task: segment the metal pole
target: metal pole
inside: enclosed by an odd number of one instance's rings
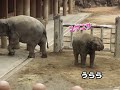
[[[111,43],[112,45],[112,28],[111,30],[110,41],[110,52],[112,48],[112,47]]]
[[[103,28],[101,28],[101,38],[103,41]]]
[[[116,29],[115,42],[115,54],[114,54],[116,58],[120,58],[120,17],[118,17],[115,19],[116,21],[115,20],[116,24]]]
[[[72,46],[73,36],[73,32],[71,32],[70,41],[71,39],[70,46],[71,48]]]
[[[93,35],[93,28],[91,28],[91,35]]]
[[[60,32],[60,44],[61,42],[60,46],[60,50],[62,50],[63,46],[63,21],[64,20],[60,19],[60,30],[59,28]]]

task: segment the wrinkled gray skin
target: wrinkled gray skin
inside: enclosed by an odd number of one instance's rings
[[[0,36],[8,36],[9,40],[8,51],[9,51],[9,55],[14,55],[15,53],[14,48],[16,44],[20,42],[24,43],[28,43],[27,44],[29,48],[29,54],[28,58],[34,58],[35,56],[34,50],[37,44],[38,45],[39,45],[41,49],[42,55],[41,57],[44,58],[48,57],[47,56],[46,49],[46,45],[47,39],[46,32],[45,28],[41,22],[36,19],[32,17],[23,15],[18,15],[20,16],[17,16],[5,19],[0,19]]]
[[[85,63],[86,65],[86,57],[88,53],[90,56],[90,68],[93,68],[94,65],[95,51],[99,51],[104,49],[104,47],[103,43],[101,39],[97,37],[93,37],[92,35],[85,33],[83,34],[82,34],[78,37],[74,37],[73,40],[72,44],[73,48],[73,52],[74,54],[75,60],[74,64],[77,65],[78,65],[78,57],[80,53],[81,59],[81,67],[84,68],[86,67]]]

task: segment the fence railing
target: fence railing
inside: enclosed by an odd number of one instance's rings
[[[103,41],[103,39],[107,39],[109,38],[104,38],[104,34],[103,36],[105,30],[103,29],[109,29],[110,31],[110,42],[108,43],[109,42],[104,42],[104,44],[110,44],[110,50],[107,51],[110,51],[115,54],[113,55],[118,58],[120,58],[120,21],[118,23],[117,21],[116,27],[113,25],[92,25],[90,29],[90,34],[94,35],[92,34],[94,34],[94,29],[96,28],[100,29],[100,37]],[[75,24],[62,24],[64,23],[60,21],[62,21],[60,17],[61,16],[56,16],[54,19],[54,52],[58,52],[62,50],[64,46],[63,45],[63,27],[67,27],[77,25]],[[71,40],[70,45],[71,47],[72,43],[73,37],[73,32],[71,32],[70,37],[70,42]],[[114,50],[112,50],[112,45],[114,45]],[[114,38],[114,43],[112,39]],[[82,30],[81,33],[83,32]],[[120,19],[120,17],[118,18]],[[56,48],[57,46],[57,50]]]

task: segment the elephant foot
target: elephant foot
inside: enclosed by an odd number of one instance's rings
[[[92,65],[90,65],[90,68],[94,68],[94,66]]]
[[[42,54],[41,58],[47,58],[47,54]]]
[[[15,54],[15,52],[9,52],[8,55],[10,56],[14,56]]]
[[[87,66],[85,65],[81,65],[81,68],[85,68]]]
[[[35,58],[35,54],[29,54],[28,58]]]

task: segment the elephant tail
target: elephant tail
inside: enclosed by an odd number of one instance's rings
[[[49,50],[48,39],[47,41],[47,47]]]
[[[46,30],[42,33],[45,35],[47,42],[47,48],[49,49],[48,41],[47,36]]]

